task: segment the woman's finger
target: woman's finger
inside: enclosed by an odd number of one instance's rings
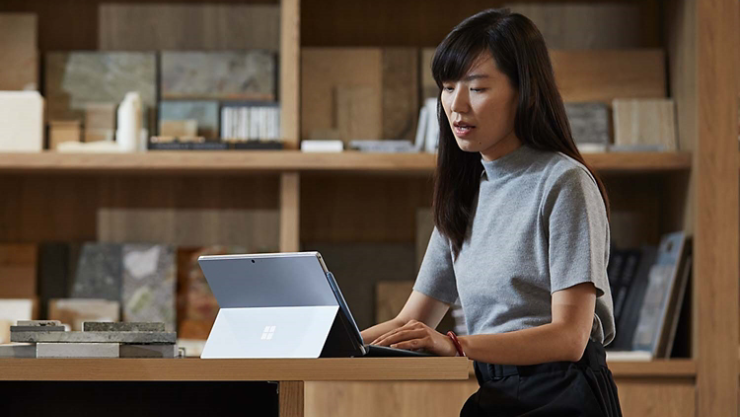
[[[392,344],[409,340],[414,339],[425,337],[427,333],[425,329],[414,329],[412,330],[408,330],[400,331],[386,338],[384,338],[377,343],[377,345],[384,346],[389,346]]]
[[[397,343],[390,345],[390,347],[399,349],[414,350],[424,350],[424,349],[428,350],[431,346],[428,346],[429,342],[429,338],[424,338],[414,339]]]
[[[405,324],[405,325],[392,330],[380,336],[371,343],[369,343],[373,345],[377,345],[380,341],[393,335],[399,333],[397,332],[405,331],[411,328],[419,328],[419,326],[424,327],[423,323],[419,322],[415,320],[411,320]]]

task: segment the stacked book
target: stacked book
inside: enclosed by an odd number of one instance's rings
[[[0,358],[175,358],[180,356],[176,342],[176,332],[165,332],[165,323],[124,323],[102,322],[84,322],[82,331],[67,331],[60,321],[51,320],[45,321],[18,321],[16,326],[11,326],[11,340],[14,344],[0,346]]]
[[[280,139],[280,108],[276,106],[245,106],[241,107],[223,107],[221,111],[221,138],[225,140],[272,140],[276,141]]]

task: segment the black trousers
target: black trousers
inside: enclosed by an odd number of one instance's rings
[[[497,365],[475,362],[475,373],[481,388],[467,400],[461,412],[461,417],[511,417],[515,416],[524,417],[556,416],[621,417],[622,415],[616,388],[612,375],[606,364],[605,352],[601,344],[589,341],[582,359],[577,362],[556,362],[527,366]]]

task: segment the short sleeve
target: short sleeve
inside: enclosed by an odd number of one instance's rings
[[[610,293],[608,280],[606,272],[608,259],[609,226],[605,206],[598,187],[595,181],[588,172],[579,167],[565,172],[556,179],[547,195],[543,211],[548,237],[549,271],[550,275],[551,293],[588,282],[594,283],[598,297]]]
[[[441,235],[435,226],[430,241],[425,254],[413,289],[428,296],[448,304],[452,304],[457,300],[458,296],[451,251],[448,240]]]

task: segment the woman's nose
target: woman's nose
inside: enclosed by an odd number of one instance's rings
[[[452,97],[451,96],[452,101],[450,109],[456,113],[466,113],[469,109],[469,103],[468,98],[466,92],[461,88],[456,88]]]

